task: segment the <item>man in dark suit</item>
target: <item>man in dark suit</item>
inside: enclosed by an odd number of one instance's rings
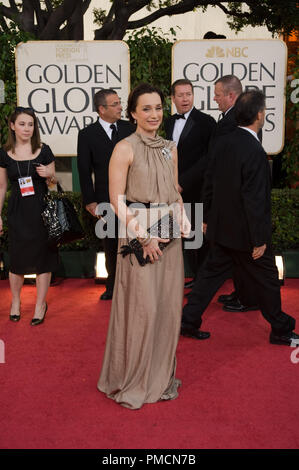
[[[235,105],[235,116],[238,127],[232,132],[217,139],[211,152],[213,177],[212,182],[212,188],[208,197],[207,224],[207,238],[217,247],[226,252],[234,264],[241,266],[246,282],[250,283],[255,290],[261,313],[271,326],[270,340],[271,344],[279,344],[290,345],[299,344],[299,335],[293,332],[295,325],[295,319],[281,311],[280,287],[277,270],[271,248],[271,190],[270,171],[266,153],[262,147],[257,136],[259,129],[263,126],[265,115],[265,96],[259,91],[253,90],[240,95]]]
[[[191,226],[194,231],[195,215],[195,208],[194,203],[198,203],[202,201],[202,191],[207,162],[206,157],[210,140],[216,124],[215,120],[210,116],[198,110],[194,106],[194,94],[192,82],[186,79],[179,79],[172,84],[171,90],[172,100],[176,108],[177,112],[165,121],[166,138],[176,142],[178,151],[178,171],[179,189],[185,203],[192,203],[191,208]],[[200,250],[193,249],[185,250],[185,254],[192,271],[196,273],[199,265],[206,255],[206,244],[204,243]],[[194,172],[196,172],[196,180],[194,180]]]
[[[238,97],[242,92],[242,85],[239,79],[233,75],[226,75],[215,81],[215,93],[214,100],[216,101],[221,112],[214,135],[212,140],[211,147],[217,138],[221,136],[229,133],[236,129],[237,125],[235,117],[235,111],[234,106]],[[250,291],[249,287],[244,285],[241,274],[235,266],[235,272],[232,273],[235,287],[235,291],[228,295],[222,295],[217,299],[224,304],[223,310],[237,312],[244,312],[258,309],[254,292]],[[218,252],[217,255],[218,262],[221,262],[222,270],[222,277],[223,281],[231,275],[232,269],[231,260],[226,259],[226,273],[224,273],[225,259],[225,254]],[[204,201],[208,192],[212,177],[211,166],[211,159],[205,176],[204,193]],[[259,129],[258,136],[262,143],[262,129]],[[207,209],[207,203],[205,200],[205,213]],[[216,258],[212,256],[213,261]]]
[[[104,89],[97,92],[94,97],[94,105],[99,115],[98,121],[79,131],[78,137],[77,162],[81,189],[83,198],[83,202],[88,212],[97,218],[96,209],[98,203],[109,202],[108,171],[109,163],[112,152],[115,145],[118,141],[130,135],[135,130],[131,123],[120,119],[122,110],[121,102],[116,92],[111,89]],[[106,290],[101,296],[101,300],[109,300],[112,298],[116,266],[117,246],[117,236],[113,238],[103,238],[103,245],[105,254],[108,277],[106,283]],[[94,172],[94,182],[92,177]]]
[[[224,309],[229,311],[240,312],[257,309],[255,294],[248,284],[245,283],[239,268],[233,265],[232,259],[227,254],[220,246],[210,243],[208,252],[204,265],[200,266],[197,274],[195,283],[183,311],[181,334],[190,337],[198,338],[197,329],[202,325],[202,316],[205,310],[217,291],[226,280],[233,276],[235,286],[235,290],[232,294],[220,296],[218,300],[224,304]],[[211,153],[215,144],[220,137],[234,131],[237,127],[235,116],[235,110],[234,106],[238,97],[242,92],[242,85],[239,79],[233,75],[227,75],[222,77],[215,82],[214,99],[217,103],[221,114],[210,142],[209,151],[209,156],[205,178],[203,193],[204,208],[203,219],[204,223],[203,226],[205,231],[209,202],[209,197],[212,189],[213,173],[213,169]],[[196,179],[196,171],[192,176]]]

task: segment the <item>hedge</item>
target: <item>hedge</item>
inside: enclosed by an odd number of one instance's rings
[[[272,189],[272,230],[273,228],[272,242],[274,250],[278,251],[282,251],[294,249],[299,249],[299,189],[293,189],[286,188],[282,189]]]
[[[272,222],[273,232],[272,241],[274,250],[277,252],[296,249],[299,249],[299,189],[272,189]],[[101,241],[95,236],[95,218],[90,215],[83,207],[81,193],[66,192],[68,196],[75,206],[77,210],[86,235],[84,239],[61,247],[60,250],[66,251],[94,249],[98,251],[101,247]],[[4,223],[4,234],[0,239],[0,251],[7,251],[7,226],[6,221],[7,199],[3,207],[2,215]]]

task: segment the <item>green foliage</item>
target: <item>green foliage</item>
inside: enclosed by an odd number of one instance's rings
[[[93,18],[93,23],[101,27],[103,24],[105,20],[107,15],[107,11],[100,8],[94,8],[93,10],[94,20]]]
[[[299,189],[272,189],[272,227],[273,229],[272,242],[274,250],[278,252],[294,249],[299,249],[299,234],[298,230],[299,222]],[[67,192],[68,197],[72,201],[78,212],[85,234],[85,239],[65,245],[59,249],[62,251],[84,250],[93,249],[98,251],[101,246],[101,241],[95,236],[95,227],[96,219],[89,214],[82,205],[81,193],[77,193]],[[7,251],[7,202],[6,200],[2,213],[4,225],[4,234],[0,239],[0,251]]]
[[[299,18],[297,4],[296,0],[284,0],[283,2],[280,0],[260,0],[257,2],[247,2],[250,3],[249,9],[243,6],[245,2],[228,2],[228,9],[230,13],[228,16],[228,24],[230,28],[238,32],[247,26],[266,26],[273,36],[278,33],[284,33],[288,34],[292,31],[298,29],[299,25]]]
[[[272,189],[272,227],[273,233],[272,238],[272,242],[274,250],[279,251],[294,249],[299,249],[299,233],[298,229],[299,223],[299,189],[290,189],[286,188],[284,189]]]
[[[169,33],[165,33],[159,28],[154,27],[152,28],[145,27],[139,30],[135,30],[131,33],[126,41],[130,49],[131,85],[132,89],[142,82],[153,84],[161,89],[165,97],[165,115],[170,114],[171,102],[170,95],[171,73],[171,49],[174,42],[176,34],[175,29],[171,28]]]
[[[10,28],[8,32],[1,32],[0,37],[0,80],[3,80],[5,93],[5,102],[0,104],[0,147],[5,143],[7,136],[7,119],[12,112],[16,105],[17,100],[16,97],[16,85],[15,62],[15,58],[14,54],[16,45],[20,42],[25,42],[33,38],[29,33],[20,32],[15,24],[11,23]]]
[[[282,168],[286,173],[286,182],[290,185],[296,184],[299,180],[299,130],[298,126],[299,114],[299,58],[297,54],[296,56],[291,56],[290,59],[293,59],[293,70],[292,81],[287,84],[286,93],[286,101],[287,105],[286,110],[286,118],[289,129],[288,128],[289,135],[285,142],[285,146],[283,150],[282,160],[283,162]]]

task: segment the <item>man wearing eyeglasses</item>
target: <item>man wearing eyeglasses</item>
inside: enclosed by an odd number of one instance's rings
[[[118,95],[113,89],[103,89],[94,94],[94,106],[99,116],[96,122],[79,131],[78,138],[77,157],[77,161],[80,183],[83,200],[86,210],[96,217],[96,208],[99,203],[109,202],[108,171],[110,158],[115,144],[135,131],[134,127],[129,121],[121,120],[122,106]],[[106,261],[106,268],[108,273],[108,277],[106,283],[106,291],[100,296],[101,300],[109,300],[112,298],[116,266],[117,246],[117,236],[114,238],[103,238],[103,244]],[[94,174],[94,182],[91,175]]]

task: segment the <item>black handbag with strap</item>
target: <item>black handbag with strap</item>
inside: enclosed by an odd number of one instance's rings
[[[44,197],[44,207],[42,211],[42,215],[43,221],[48,233],[48,240],[50,244],[61,245],[84,238],[84,232],[76,211],[75,207],[63,191],[61,185],[57,182],[57,195],[52,195],[49,191]]]

